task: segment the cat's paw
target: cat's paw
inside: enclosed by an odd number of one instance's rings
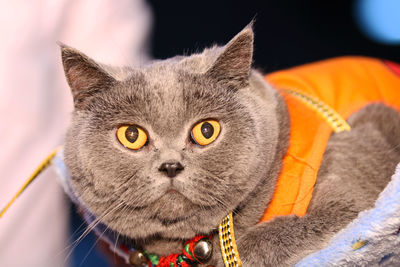
[[[266,249],[266,247],[270,247],[267,241],[260,237],[258,229],[253,229],[248,231],[241,236],[237,240],[237,245],[239,253],[239,256],[242,262],[243,266],[277,266],[278,262],[276,261],[274,256],[273,249]]]
[[[290,246],[285,246],[286,240],[282,240],[283,236],[279,229],[275,223],[268,225],[264,223],[255,226],[249,229],[237,237],[237,245],[239,253],[243,266],[290,266],[291,257],[292,255]]]

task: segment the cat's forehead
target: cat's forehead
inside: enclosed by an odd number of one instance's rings
[[[182,115],[178,115],[184,113],[185,105],[183,90],[176,73],[170,70],[159,68],[143,73],[142,79],[138,80],[134,78],[128,81],[127,89],[124,93],[126,97],[130,99],[131,103],[126,107],[127,113],[133,113],[136,118],[146,122],[146,124],[151,125],[155,130],[159,128],[164,130],[167,125],[174,125],[176,126],[182,124]]]
[[[194,89],[189,81],[184,81],[178,70],[170,67],[159,65],[140,73],[140,75],[134,75],[129,79],[124,82],[123,86],[118,89],[119,94],[113,96],[111,101],[118,101],[118,113],[131,123],[139,123],[150,126],[152,130],[164,135],[169,133],[175,136],[183,126],[191,121],[191,107],[188,103],[190,96],[186,95]]]
[[[139,92],[135,92],[143,95],[139,98],[145,97],[146,102],[159,101],[166,104],[173,103],[175,107],[185,104],[194,95],[198,95],[200,90],[203,96],[208,94],[213,95],[216,93],[205,87],[203,75],[211,65],[213,60],[208,50],[200,54],[196,54],[189,56],[179,56],[165,60],[156,61],[142,69],[133,72],[133,74],[127,81],[129,87],[134,88]],[[202,99],[198,98],[199,102]]]
[[[221,52],[222,48],[215,46],[213,47],[204,49],[201,53],[195,53],[188,56],[177,56],[163,60],[156,60],[149,63],[143,70],[149,73],[162,72],[166,71],[170,71],[174,72],[181,71],[193,73],[203,73],[207,71],[216,59]]]
[[[237,102],[233,92],[228,90],[208,77],[206,73],[215,60],[217,55],[216,48],[206,50],[202,53],[189,56],[176,57],[166,60],[156,61],[141,69],[131,69],[128,77],[119,83],[115,89],[108,91],[107,97],[102,97],[96,111],[102,116],[108,113],[112,113],[112,121],[116,120],[131,123],[140,123],[151,126],[152,130],[161,134],[168,133],[175,136],[181,130],[186,129],[190,125],[200,120],[210,118],[219,118],[230,112]],[[111,108],[103,108],[107,106]]]
[[[144,90],[148,90],[152,93],[164,98],[165,101],[177,100],[182,98],[183,91],[182,90],[182,84],[179,69],[175,67],[177,66],[165,64],[158,64],[154,66],[143,71],[143,76],[145,83],[143,84]]]

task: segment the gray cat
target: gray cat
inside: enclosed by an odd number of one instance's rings
[[[65,161],[71,176],[71,185],[75,194],[89,210],[114,231],[135,241],[137,245],[151,252],[163,255],[181,252],[184,241],[197,235],[214,233],[212,258],[207,264],[223,266],[216,227],[230,211],[234,211],[234,221],[238,250],[244,266],[290,266],[312,252],[322,248],[332,236],[354,219],[360,211],[370,208],[387,183],[400,159],[400,118],[396,111],[382,104],[370,104],[347,119],[353,130],[332,135],[326,149],[311,203],[305,216],[283,216],[264,223],[258,223],[272,197],[289,140],[290,123],[287,109],[282,97],[264,78],[259,72],[251,68],[253,48],[253,32],[250,25],[244,29],[225,46],[206,49],[201,53],[157,61],[141,69],[109,67],[98,63],[76,50],[62,45],[62,59],[66,76],[74,98],[75,109],[65,142]],[[201,125],[202,134],[214,136],[211,143],[204,145],[194,135],[194,127],[205,120],[210,123]],[[138,146],[131,148],[123,142],[135,142],[140,139]],[[124,136],[119,136],[120,128],[124,130]]]

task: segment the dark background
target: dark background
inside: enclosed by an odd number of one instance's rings
[[[363,55],[384,58],[400,62],[400,46],[385,45],[374,42],[367,38],[359,29],[354,14],[354,1],[346,0],[325,1],[321,0],[301,0],[223,1],[171,1],[149,0],[154,16],[153,33],[151,41],[152,47],[152,55],[156,58],[166,58],[179,54],[195,52],[213,44],[225,44],[254,18],[256,19],[254,27],[255,33],[255,66],[267,72],[309,62],[342,55]]]

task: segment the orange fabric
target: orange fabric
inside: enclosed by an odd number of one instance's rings
[[[289,89],[302,92],[317,98],[335,110],[345,119],[358,110],[369,103],[376,102],[384,102],[400,111],[400,77],[387,65],[382,60],[362,57],[343,57],[323,61],[273,73],[266,76],[267,81],[271,83],[278,89]],[[277,216],[294,214],[298,216],[305,215],[311,199],[318,172],[327,143],[332,132],[332,129],[317,112],[309,108],[295,96],[287,94],[282,90],[281,92],[287,104],[291,123],[290,144],[286,155],[283,161],[283,166],[272,201],[269,204],[261,221],[267,221]]]

